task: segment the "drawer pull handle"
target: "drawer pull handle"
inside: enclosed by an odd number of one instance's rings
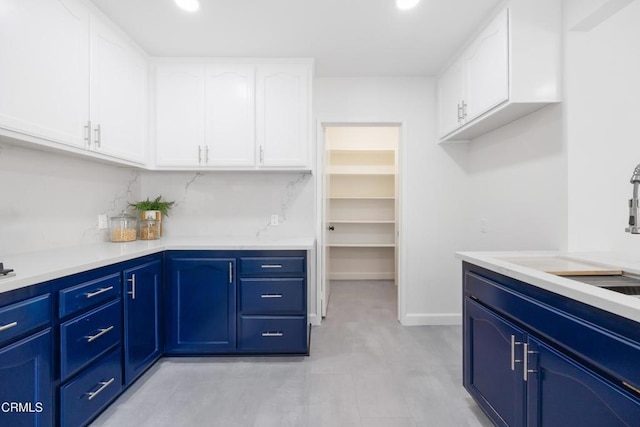
[[[261,267],[264,268],[282,268],[282,265],[280,264],[262,264]]]
[[[282,294],[263,294],[262,293],[261,298],[265,299],[270,298],[282,298]]]
[[[629,389],[635,392],[636,393],[640,394],[640,389],[639,389],[624,381],[623,380],[623,385]]]
[[[100,332],[95,335],[86,337],[84,338],[87,338],[87,342],[91,342],[102,336],[112,330],[113,330],[114,326],[108,326],[110,327],[100,329]]]
[[[92,292],[86,293],[86,298],[91,298],[93,297],[109,291],[113,289],[113,286],[109,286],[109,287],[99,289],[99,290]]]
[[[88,397],[88,400],[92,400],[94,398],[98,395],[111,384],[115,381],[115,377],[112,377],[111,379],[105,382],[105,381],[98,383],[101,385],[100,386],[96,391],[87,393]]]
[[[13,322],[2,326],[0,326],[0,332],[7,330],[14,327],[18,325],[18,322],[16,321]]]
[[[263,332],[261,335],[264,337],[282,337],[284,334],[281,332]]]

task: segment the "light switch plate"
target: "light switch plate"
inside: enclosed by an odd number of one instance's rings
[[[108,228],[107,219],[107,215],[105,214],[100,214],[98,217],[98,229],[101,230],[106,229]]]

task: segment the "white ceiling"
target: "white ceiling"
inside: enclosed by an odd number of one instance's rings
[[[395,8],[395,0],[200,0],[202,9],[197,13],[183,12],[175,6],[173,0],[93,0],[91,1],[153,56],[210,57],[305,57],[316,58],[315,74],[322,77],[373,76],[403,76],[436,75],[451,56],[489,15],[502,0],[424,0],[412,11],[400,11]]]

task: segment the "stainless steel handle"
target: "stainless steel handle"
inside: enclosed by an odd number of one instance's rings
[[[209,148],[207,144],[205,147],[205,163],[207,163],[208,165],[209,159]]]
[[[518,362],[522,362],[522,360],[519,360],[515,358],[515,346],[517,345],[521,345],[524,343],[515,341],[515,336],[511,334],[511,370],[515,372],[515,363]]]
[[[128,292],[129,295],[131,295],[133,301],[134,300],[136,299],[136,278],[135,274],[132,274],[130,279],[129,277],[128,282],[132,283],[131,284],[131,291]]]
[[[282,337],[284,334],[281,332],[263,332],[261,335],[264,337]]]
[[[528,369],[528,365],[529,359],[528,355],[531,354],[535,354],[538,352],[534,351],[529,351],[528,348],[528,344],[524,342],[523,347],[523,380],[526,381],[528,380],[528,374],[537,372],[537,370],[532,370]]]
[[[263,264],[262,263],[261,268],[281,268],[284,267],[280,264]]]
[[[7,330],[14,327],[18,325],[18,323],[19,322],[15,321],[14,322],[0,326],[0,332]]]
[[[230,284],[233,283],[233,266],[232,262],[229,262],[229,282]]]
[[[270,298],[282,298],[282,294],[263,294],[262,293],[261,298],[265,299]]]
[[[96,147],[101,147],[101,126],[99,123],[94,130],[95,137],[94,140]]]
[[[91,143],[91,121],[87,121],[87,123],[84,127],[85,134],[84,135],[84,139],[88,147],[90,147]]]
[[[113,286],[111,286],[104,288],[100,288],[99,290],[92,292],[87,293],[85,294],[86,298],[91,298],[93,297],[109,291],[113,289]]]
[[[260,146],[260,163],[263,163],[264,161],[264,150],[263,146]]]
[[[84,337],[87,338],[88,343],[93,341],[102,336],[110,331],[114,329],[114,326],[109,326],[109,327],[101,329],[99,333],[95,335]]]
[[[105,382],[105,381],[98,383],[101,385],[100,386],[96,391],[87,393],[88,397],[88,400],[92,400],[94,398],[98,395],[111,384],[115,381],[115,377],[112,377],[111,379]]]
[[[198,146],[198,162],[201,163],[202,163],[202,147],[200,146]]]

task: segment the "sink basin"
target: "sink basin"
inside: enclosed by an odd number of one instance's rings
[[[624,274],[608,275],[563,275],[564,278],[578,281],[595,286],[628,295],[640,297],[640,277],[622,273]]]

